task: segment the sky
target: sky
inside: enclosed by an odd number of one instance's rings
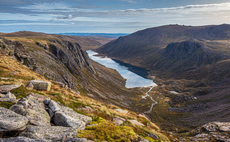
[[[0,31],[5,33],[19,31],[30,31],[50,33],[132,33],[147,28],[171,24],[188,25],[196,26],[207,25],[230,24],[230,0],[0,0]]]

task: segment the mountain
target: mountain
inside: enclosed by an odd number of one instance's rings
[[[129,34],[127,33],[60,33],[58,34],[65,35],[77,36],[84,37],[96,37],[111,38],[117,38],[121,36],[125,36]]]
[[[159,100],[161,103],[153,107],[153,111],[148,115],[152,120],[166,129],[169,128],[167,122],[171,122],[178,126],[172,126],[171,128],[180,133],[188,131],[188,128],[192,128],[203,125],[209,122],[216,121],[229,121],[230,115],[230,111],[225,108],[230,107],[229,103],[230,67],[229,69],[230,61],[230,25],[225,24],[221,25],[198,26],[196,27],[191,26],[169,25],[145,29],[123,37],[118,38],[95,50],[99,53],[118,60],[150,70],[150,76],[155,76],[155,81],[158,85],[156,89],[161,93],[153,93],[153,98],[157,100],[161,95],[163,101]],[[163,110],[159,105],[166,107],[167,109]],[[178,120],[176,122],[172,120]]]

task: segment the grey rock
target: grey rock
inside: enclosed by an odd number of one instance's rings
[[[17,85],[8,85],[0,86],[0,93],[5,93],[3,94],[10,92],[10,91],[18,88],[22,85],[18,84],[15,84]]]
[[[159,140],[159,137],[155,134],[151,133],[149,134],[148,135],[148,136],[156,140]]]
[[[9,92],[2,98],[9,98],[16,99],[16,96],[10,92]]]
[[[0,108],[0,131],[17,131],[24,130],[26,126],[27,122],[28,124],[28,120],[27,118],[12,111],[8,109],[1,107]]]
[[[52,99],[49,104],[49,108],[54,112],[58,111],[59,110],[60,110],[59,106],[61,106],[54,101]]]
[[[218,125],[217,125],[214,123],[208,123],[210,124],[206,124],[202,126],[202,130],[203,129],[206,131],[210,132],[214,132],[218,131]]]
[[[54,119],[53,120],[56,126],[59,126],[72,127],[79,129],[85,129],[85,123],[82,121],[76,118],[71,117],[61,112],[56,112],[54,116]]]
[[[227,133],[213,132],[210,133],[215,140],[215,141],[219,141],[230,142],[229,134]]]
[[[18,101],[16,99],[12,98],[0,98],[0,102],[7,102],[14,103],[12,102],[16,103]]]
[[[37,90],[44,91],[50,91],[51,89],[51,82],[47,81],[39,80],[31,80],[31,82],[30,80],[28,84],[32,83],[31,84],[35,87],[32,87]]]
[[[24,137],[12,137],[10,138],[0,139],[0,142],[53,142],[51,140],[47,140],[33,139],[28,138]]]
[[[127,110],[119,109],[114,109],[118,112],[119,112],[127,114],[129,112]]]
[[[220,131],[225,132],[230,132],[230,122],[211,122],[202,126],[203,129],[209,132],[216,132]]]
[[[77,129],[71,127],[53,126],[36,126],[28,125],[26,130],[20,133],[19,136],[22,136],[34,139],[42,139],[51,140],[56,142],[57,141],[62,141],[64,139],[72,138],[77,137],[78,132]]]
[[[30,124],[37,125],[37,126],[41,125],[45,125],[50,126],[50,117],[48,113],[46,112],[45,107],[43,103],[39,103],[39,101],[35,98],[39,96],[43,97],[43,96],[36,94],[30,93],[27,97],[20,99],[15,105],[11,106],[10,110],[11,110],[26,117],[29,121]]]
[[[127,120],[130,122],[134,125],[143,126],[145,125],[141,123],[136,120]]]
[[[125,122],[123,121],[127,121],[123,118],[117,117],[119,118],[113,118],[113,123],[115,123],[117,125],[121,125]]]
[[[93,112],[94,111],[91,107],[87,106],[80,108],[78,108],[78,110],[89,111]]]
[[[49,104],[51,100],[50,99],[46,99],[42,102],[46,105],[50,105]]]

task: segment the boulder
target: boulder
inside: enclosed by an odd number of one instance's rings
[[[15,85],[8,85],[0,86],[0,93],[6,94],[7,93],[11,91],[12,90],[19,88],[21,85],[17,84]]]
[[[2,98],[9,98],[16,99],[16,96],[10,92],[9,92]]]
[[[82,121],[76,118],[71,117],[67,115],[62,112],[56,112],[54,116],[54,119],[53,120],[55,125],[58,126],[73,127],[79,129],[83,129],[81,130],[85,129],[85,123]]]
[[[210,133],[212,136],[214,140],[215,138],[215,141],[226,142],[230,142],[230,138],[228,133],[212,132]]]
[[[0,98],[0,102],[7,102],[14,103],[12,102],[16,103],[18,101],[16,99],[12,98]]]
[[[142,126],[146,126],[145,125],[141,123],[136,120],[127,120],[130,122],[134,125]]]
[[[41,126],[39,125],[46,126],[44,125],[50,126],[50,117],[46,110],[45,109],[45,105],[43,103],[39,103],[36,98],[39,96],[43,97],[43,96],[36,94],[30,93],[27,97],[20,99],[15,105],[11,106],[10,110],[11,110],[26,117],[29,121],[29,123],[37,126]]]
[[[31,83],[34,87],[33,88],[40,91],[50,91],[51,89],[51,82],[47,81],[39,80],[33,80],[29,81],[28,85]]]
[[[126,110],[118,109],[114,109],[118,112],[119,112],[127,114],[129,112]]]
[[[210,132],[214,132],[218,131],[218,125],[216,125],[216,124],[211,122],[211,123],[206,124],[202,126],[202,130],[203,129],[206,131]]]
[[[28,125],[26,130],[20,133],[19,136],[22,136],[34,139],[42,139],[51,140],[56,142],[57,141],[62,141],[64,139],[72,138],[77,137],[78,132],[77,129],[71,127],[53,126],[36,126]]]
[[[10,138],[4,138],[6,139],[2,138],[2,140],[0,137],[0,142],[53,142],[51,140],[47,140],[33,139],[28,138],[24,137],[12,137]]]
[[[126,121],[124,118],[119,117],[117,118],[113,118],[113,123],[115,123],[115,124],[120,126],[121,125]]]
[[[60,114],[56,116],[60,116],[61,113],[65,115],[61,115],[64,116],[69,116],[81,122],[82,121],[86,123],[87,124],[89,124],[92,120],[92,118],[78,113],[76,112],[72,109],[68,107],[59,105],[58,103],[52,100],[44,100],[43,103],[46,104],[47,108],[48,106],[47,111],[48,109],[52,110],[52,111],[54,115],[55,118],[55,113],[57,112]],[[51,113],[50,114],[51,116]]]
[[[1,94],[0,92],[0,98],[2,98],[6,95],[5,94]]]
[[[49,108],[54,112],[58,111],[59,109],[60,111],[59,104],[58,103],[52,100],[51,100],[49,104]]]
[[[0,108],[0,131],[17,131],[24,130],[26,127],[27,122],[28,124],[28,120],[27,118],[12,111],[8,109],[1,107]]]
[[[94,111],[91,107],[87,106],[80,108],[77,109],[80,110],[93,112]]]

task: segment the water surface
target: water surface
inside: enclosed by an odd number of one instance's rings
[[[89,50],[87,52],[90,58],[95,61],[109,68],[111,68],[116,70],[120,73],[123,78],[127,79],[126,82],[126,86],[127,88],[142,87],[152,86],[156,86],[156,85],[152,80],[147,78],[148,72],[148,70],[130,65],[117,60],[114,60],[107,57],[93,56],[99,54],[93,51]]]

